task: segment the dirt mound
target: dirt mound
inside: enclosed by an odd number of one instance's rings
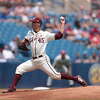
[[[66,88],[55,89],[45,90],[40,90],[36,91],[38,90],[24,89],[17,89],[17,91],[12,93],[8,93],[4,94],[0,93],[0,100],[100,100],[100,86],[90,86],[86,87],[82,87]]]

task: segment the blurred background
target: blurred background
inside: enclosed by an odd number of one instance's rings
[[[56,33],[58,32],[57,25],[59,22],[59,18],[60,16],[64,16],[66,20],[65,30],[63,39],[61,40],[53,41],[49,43],[46,49],[46,51],[50,58],[52,63],[54,62],[54,58],[59,54],[61,50],[65,50],[70,57],[70,60],[72,64],[72,74],[75,75],[80,74],[87,81],[89,85],[99,85],[100,83],[100,0],[0,0],[0,88],[7,88],[11,82],[12,77],[14,74],[16,67],[21,63],[31,58],[31,52],[27,52],[19,50],[18,47],[19,40],[24,38],[24,37],[27,33],[30,28],[31,30],[31,25],[28,20],[34,16],[36,16],[42,19],[42,21],[43,25],[41,26],[43,30],[47,30],[51,32]],[[20,88],[30,88],[38,86],[46,86],[47,75],[40,71],[34,71],[36,72],[27,73],[24,77],[23,79],[18,86]],[[53,81],[52,87],[69,87],[68,83],[65,81],[55,81],[57,80]],[[74,84],[73,86],[78,86],[78,84]],[[39,76],[43,76],[42,78]]]

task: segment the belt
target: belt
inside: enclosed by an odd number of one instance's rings
[[[37,57],[33,57],[32,56],[33,60],[44,56],[42,55],[41,55]]]

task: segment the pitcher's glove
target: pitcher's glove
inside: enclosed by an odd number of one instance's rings
[[[18,47],[20,50],[29,51],[29,50],[25,44],[21,43],[19,43]]]

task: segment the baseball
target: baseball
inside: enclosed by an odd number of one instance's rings
[[[65,19],[62,15],[60,18],[61,19]]]
[[[65,19],[62,15],[60,18],[61,23],[65,23]]]
[[[62,20],[66,19],[62,16],[59,18]]]

